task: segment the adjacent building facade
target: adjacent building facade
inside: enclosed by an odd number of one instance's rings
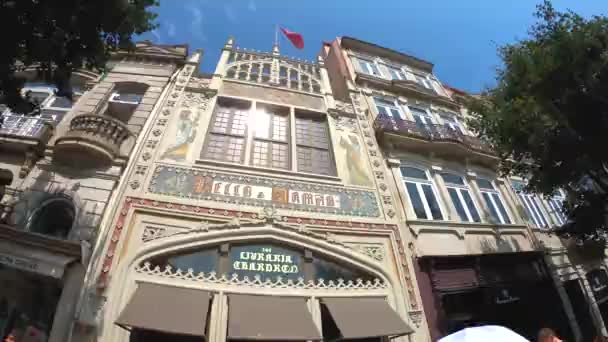
[[[4,341],[68,341],[71,335],[82,287],[89,261],[96,256],[91,254],[103,226],[103,216],[111,207],[113,191],[118,183],[145,124],[175,69],[184,65],[187,50],[185,46],[158,47],[148,43],[139,43],[133,53],[116,53],[112,58],[110,71],[102,75],[84,71],[76,72],[71,80],[75,93],[73,99],[57,96],[54,87],[38,80],[34,68],[22,72],[27,81],[24,92],[41,104],[40,111],[36,115],[24,116],[13,113],[5,107],[0,108],[2,121],[0,132],[0,160],[2,191],[2,211],[0,215],[0,335]]]
[[[581,329],[576,322],[572,306],[556,272],[537,236],[537,230],[531,230],[526,210],[536,215],[540,205],[547,206],[545,228],[562,221],[559,198],[547,202],[521,193],[521,181],[500,178],[497,174],[498,159],[489,146],[470,132],[465,125],[467,113],[460,101],[468,95],[461,91],[443,85],[433,74],[433,65],[418,58],[349,37],[342,37],[324,46],[325,60],[336,99],[352,99],[364,108],[366,125],[371,126],[380,147],[378,152],[390,170],[385,181],[394,199],[400,228],[412,253],[415,272],[432,341],[468,326],[484,324],[497,324],[507,326],[534,341],[539,328],[551,327],[567,339],[581,338]]]

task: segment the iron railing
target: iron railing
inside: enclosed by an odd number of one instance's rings
[[[451,142],[461,144],[473,150],[484,153],[494,155],[495,153],[491,146],[479,138],[465,134],[448,126],[436,124],[421,124],[417,122],[408,120],[395,119],[389,116],[383,115],[379,115],[374,122],[374,128],[377,133],[382,133],[387,132],[399,135],[414,137],[430,141]]]

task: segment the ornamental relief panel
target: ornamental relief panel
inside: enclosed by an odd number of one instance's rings
[[[153,177],[148,187],[148,192],[169,196],[196,199],[202,199],[220,202],[262,207],[274,206],[279,209],[286,209],[299,211],[363,217],[376,217],[380,215],[376,194],[372,191],[359,190],[342,187],[320,185],[297,181],[283,180],[268,177],[248,176],[219,172],[211,170],[180,168],[160,165],[155,168]]]

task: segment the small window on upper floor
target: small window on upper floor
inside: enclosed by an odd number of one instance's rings
[[[326,117],[322,114],[296,110],[295,116],[291,116],[287,107],[276,106],[257,103],[254,112],[250,103],[220,99],[216,107],[204,148],[201,154],[201,158],[233,163],[245,164],[258,167],[289,170],[301,172],[334,176],[336,172]],[[290,134],[291,130],[295,126],[295,137]],[[292,155],[292,148],[295,144],[296,155]],[[251,150],[250,155],[246,155],[246,150]]]
[[[462,176],[456,174],[444,172],[441,175],[445,183],[451,200],[457,213],[462,221],[467,222],[482,222],[476,206],[470,194],[468,186]]]
[[[141,102],[148,87],[146,84],[133,82],[122,82],[120,83],[116,83],[112,93],[108,101],[107,114],[116,118],[124,122],[127,122],[137,107]]]
[[[549,224],[549,221],[543,210],[543,202],[541,197],[535,194],[531,193],[527,193],[525,190],[525,183],[521,181],[515,180],[511,180],[511,184],[513,189],[517,194],[521,204],[525,210],[530,223],[534,225],[539,228],[547,228]]]
[[[440,113],[439,115],[443,121],[445,127],[449,129],[458,133],[465,134],[466,134],[464,129],[462,125],[459,121],[454,114],[448,113]]]
[[[379,77],[383,77],[383,76],[377,64],[373,61],[368,60],[359,58],[355,58],[356,65],[358,66],[358,70],[364,73],[375,76]]]
[[[380,116],[391,117],[394,119],[399,119],[404,120],[405,118],[402,112],[396,104],[394,100],[378,97],[374,97],[374,101],[376,106],[377,111]]]
[[[435,123],[433,118],[429,111],[427,109],[418,107],[410,106],[408,106],[409,109],[413,116],[416,123],[424,128],[428,128]]]
[[[506,224],[510,224],[511,220],[505,206],[501,196],[494,186],[490,180],[480,178],[476,181],[481,193],[483,199],[490,214],[491,219],[495,223]]]
[[[431,80],[429,80],[427,75],[421,72],[415,71],[409,71],[410,74],[415,80],[418,84],[427,89],[434,90],[432,85]]]
[[[438,197],[432,179],[426,170],[414,167],[406,166],[402,166],[400,169],[403,181],[410,203],[415,214],[418,219],[439,220],[443,220],[443,215],[438,201]]]
[[[400,68],[388,65],[386,65],[386,67],[392,80],[406,80],[406,77],[404,72]]]
[[[50,84],[39,82],[25,83],[21,94],[25,97],[29,97],[32,101],[40,106],[40,110],[39,117],[58,123],[69,111],[83,93],[82,89],[75,87],[72,90],[73,92],[71,100],[64,96],[58,96],[56,87]],[[5,108],[5,110],[0,110],[0,114],[13,115],[10,110]]]
[[[561,190],[557,190],[547,201],[549,205],[550,213],[554,215],[558,224],[562,225],[566,223],[567,219],[566,215],[564,213],[563,204],[565,200],[564,192]]]

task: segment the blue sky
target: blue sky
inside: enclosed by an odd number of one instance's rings
[[[191,49],[203,48],[205,52],[202,68],[202,72],[212,72],[219,57],[220,51],[229,36],[234,36],[237,46],[270,52],[274,39],[275,24],[303,34],[305,42],[304,50],[296,50],[285,39],[281,39],[281,53],[298,58],[313,60],[318,53],[323,41],[330,41],[339,36],[350,36],[413,55],[435,64],[435,73],[443,82],[468,91],[476,92],[493,83],[496,68],[499,62],[496,55],[496,46],[525,37],[528,27],[535,21],[532,15],[538,0],[356,0],[160,0],[159,15],[160,28],[140,37],[158,43],[169,44],[188,43]],[[553,0],[554,6],[561,10],[568,8],[585,16],[608,13],[608,2],[604,0]]]

